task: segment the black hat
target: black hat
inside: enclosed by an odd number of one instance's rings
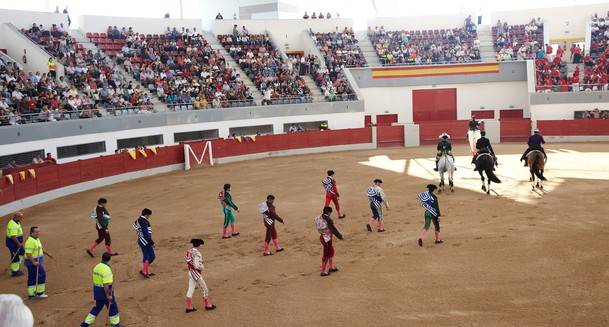
[[[432,191],[437,189],[437,186],[433,184],[429,184],[426,186],[429,191]]]
[[[204,244],[204,241],[202,239],[194,238],[196,239],[191,239],[190,243],[195,247],[197,247]]]

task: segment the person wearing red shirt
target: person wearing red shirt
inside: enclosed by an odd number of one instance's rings
[[[568,85],[567,81],[565,77],[564,76],[561,80],[560,88],[560,92],[568,92]]]
[[[556,52],[556,56],[560,58],[562,58],[562,57],[564,53],[564,49],[559,45]]]

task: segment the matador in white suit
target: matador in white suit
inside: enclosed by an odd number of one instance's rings
[[[186,296],[186,308],[185,312],[188,313],[198,310],[193,307],[192,297],[197,286],[202,290],[203,295],[205,310],[213,310],[217,307],[209,302],[209,292],[202,274],[204,268],[202,260],[202,255],[198,248],[205,243],[202,239],[193,239],[189,242],[192,244],[192,248],[185,252],[185,260],[187,264],[189,280],[189,284]]]

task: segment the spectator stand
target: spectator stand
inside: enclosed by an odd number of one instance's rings
[[[497,61],[514,60],[523,60],[540,58],[545,56],[544,39],[544,26],[542,20],[533,18],[528,24],[511,25],[506,22],[497,21],[496,25],[492,27],[492,33],[494,46],[496,51]]]

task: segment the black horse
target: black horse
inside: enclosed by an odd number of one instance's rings
[[[494,169],[495,163],[494,159],[492,155],[488,153],[482,153],[477,156],[476,162],[476,169],[479,173],[481,178],[482,184],[482,190],[489,194],[491,190],[491,182],[497,183],[501,183],[501,181],[494,173]],[[488,182],[488,187],[485,183],[485,178],[483,174],[485,172]]]

